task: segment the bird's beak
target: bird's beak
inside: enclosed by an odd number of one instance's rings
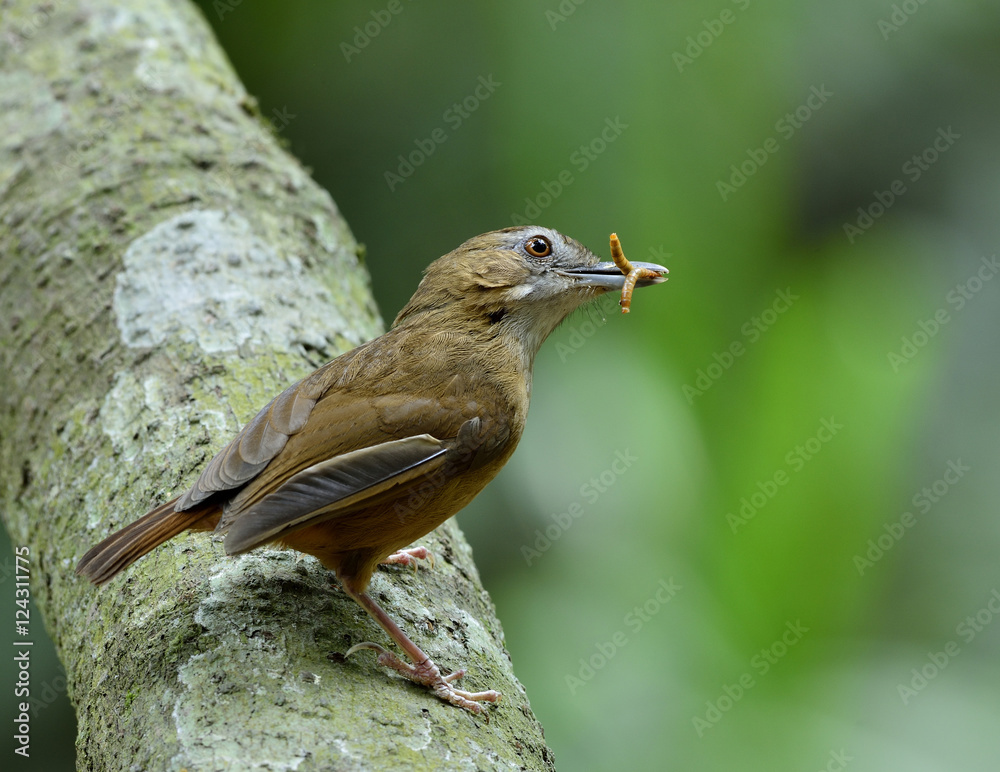
[[[609,290],[621,291],[626,278],[619,267],[613,262],[601,262],[596,264],[569,268],[561,268],[558,273],[574,278],[584,285]],[[667,281],[665,274],[669,273],[667,268],[657,264],[641,262],[632,262],[632,267],[648,269],[662,275],[650,278],[644,278],[637,281],[636,286],[641,287],[653,285]]]

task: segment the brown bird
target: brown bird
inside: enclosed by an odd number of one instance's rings
[[[522,435],[529,404],[533,360],[543,341],[571,311],[607,291],[622,291],[626,278],[614,263],[602,261],[578,242],[548,228],[513,227],[476,236],[430,265],[416,291],[385,334],[329,362],[273,399],[210,461],[190,489],[99,543],[85,554],[75,570],[101,585],[157,546],[185,530],[213,530],[224,535],[225,552],[233,556],[273,542],[314,556],[335,573],[344,588],[404,650],[412,666],[372,642],[352,647],[378,650],[378,662],[425,686],[445,701],[479,713],[479,702],[500,700],[497,691],[467,693],[451,685],[464,671],[444,675],[365,591],[379,563],[408,563],[427,554],[422,548],[402,550],[462,509],[505,465]],[[643,272],[639,287],[662,282],[666,267],[636,262]]]

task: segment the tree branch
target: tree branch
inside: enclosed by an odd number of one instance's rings
[[[79,718],[79,769],[229,769],[552,768],[552,758],[505,652],[501,629],[458,528],[449,523],[425,541],[438,559],[434,570],[387,569],[376,576],[370,591],[444,669],[468,666],[468,689],[498,688],[506,698],[485,723],[388,673],[363,653],[345,662],[338,654],[360,640],[384,641],[384,635],[315,560],[272,548],[232,559],[205,535],[182,535],[153,552],[100,592],[73,574],[75,563],[89,546],[189,484],[205,461],[272,395],[322,362],[378,333],[379,323],[355,242],[331,199],[280,146],[230,68],[203,19],[189,5],[161,0],[37,3],[4,2],[0,67],[0,387],[0,464],[5,522],[16,542],[31,546],[31,590],[60,653]]]

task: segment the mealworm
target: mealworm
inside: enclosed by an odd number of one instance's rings
[[[647,268],[634,267],[625,256],[616,233],[612,233],[610,237],[610,246],[612,259],[626,277],[619,302],[623,314],[630,312],[631,297],[637,282],[642,279],[660,277],[660,273]]]

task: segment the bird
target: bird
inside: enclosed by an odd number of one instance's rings
[[[511,456],[522,435],[529,407],[534,359],[544,340],[572,311],[610,291],[625,291],[626,276],[620,262],[604,262],[579,242],[547,227],[516,226],[477,235],[433,262],[387,332],[326,363],[276,396],[209,461],[190,488],[98,543],[81,557],[75,572],[102,586],[148,552],[184,531],[213,531],[223,536],[225,553],[236,556],[269,543],[312,555],[335,574],[344,591],[367,611],[404,653],[408,662],[376,643],[363,642],[348,650],[375,649],[378,663],[427,688],[444,702],[478,713],[502,696],[496,691],[469,692],[454,686],[464,669],[445,675],[366,591],[379,564],[410,564],[428,555],[424,547],[408,547],[463,508],[493,479]],[[628,262],[631,286],[648,286],[665,281],[667,269],[657,264]]]

